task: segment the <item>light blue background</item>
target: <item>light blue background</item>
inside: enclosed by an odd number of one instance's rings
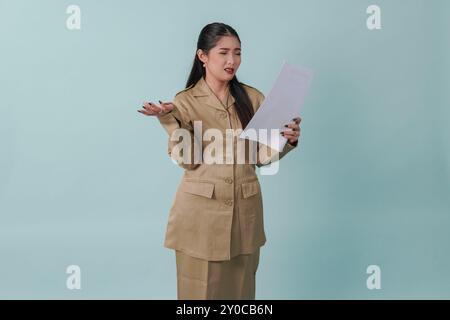
[[[136,112],[143,100],[169,100],[183,88],[194,57],[198,34],[203,26],[214,21],[226,22],[237,30],[242,40],[243,58],[238,79],[268,93],[284,60],[312,69],[316,75],[302,111],[302,133],[299,148],[282,160],[279,175],[262,177],[267,243],[263,248],[257,278],[257,299],[384,299],[450,298],[450,199],[450,139],[449,26],[450,2],[443,0],[388,0],[194,1],[34,1],[0,0],[0,298],[55,299],[103,298],[176,299],[175,254],[162,246],[170,206],[183,170],[175,166],[166,155],[167,136],[157,121]],[[382,30],[370,31],[366,28],[366,9],[372,3],[382,7]],[[82,267],[82,290],[66,289],[66,267],[72,263]],[[66,30],[66,7],[72,3],[81,6],[81,31]],[[366,289],[366,267],[373,264],[381,266],[382,290]]]

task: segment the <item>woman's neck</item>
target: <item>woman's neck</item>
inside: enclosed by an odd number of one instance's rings
[[[208,85],[215,95],[221,99],[222,100],[227,96],[229,83],[228,81],[225,82],[214,79],[213,78],[205,77],[205,80]]]

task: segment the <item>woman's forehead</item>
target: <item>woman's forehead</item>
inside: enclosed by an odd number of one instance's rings
[[[239,40],[235,37],[229,36],[222,36],[218,41],[215,47],[218,49],[239,49],[241,48]]]

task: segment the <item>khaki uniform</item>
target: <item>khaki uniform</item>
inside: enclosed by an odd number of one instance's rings
[[[247,154],[245,163],[237,163],[237,139],[234,139],[233,147],[224,148],[223,158],[234,159],[234,163],[211,164],[205,163],[179,163],[185,170],[170,211],[164,244],[165,247],[176,250],[178,277],[180,286],[180,276],[184,272],[178,269],[183,265],[183,270],[198,269],[199,260],[204,262],[203,268],[210,269],[214,262],[226,263],[229,267],[224,270],[237,270],[232,264],[247,266],[243,273],[256,272],[255,261],[259,261],[259,249],[266,241],[263,220],[263,207],[261,189],[255,170],[255,163],[250,163],[250,146],[248,140],[244,141]],[[202,77],[197,83],[177,93],[172,101],[175,107],[171,112],[157,118],[169,135],[168,153],[170,156],[178,141],[171,141],[170,137],[176,129],[183,128],[191,132],[191,143],[195,140],[202,145],[204,151],[211,142],[194,136],[194,121],[201,121],[202,132],[213,127],[222,131],[225,142],[226,129],[243,129],[234,106],[235,99],[230,94],[228,104],[224,105],[216,96]],[[257,159],[256,166],[260,167],[270,163],[276,155],[280,159],[297,146],[287,143],[282,151],[278,152],[262,144],[257,144]],[[259,90],[242,83],[248,94],[255,112],[264,100],[264,96]],[[193,162],[196,150],[190,149]],[[243,257],[251,262],[242,264]],[[208,295],[200,294],[197,296],[208,297]],[[212,291],[220,293],[220,288]],[[210,272],[208,277],[215,277]],[[191,290],[181,288],[181,291]],[[178,291],[180,298],[180,287]]]

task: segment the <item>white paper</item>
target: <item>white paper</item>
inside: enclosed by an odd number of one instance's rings
[[[312,76],[312,71],[304,68],[299,68],[284,61],[281,70],[275,83],[256,113],[240,135],[240,138],[254,140],[267,145],[272,148],[281,151],[285,146],[287,139],[283,137],[277,131],[278,139],[271,133],[271,129],[277,129],[281,131],[292,130],[283,126],[293,121],[292,119],[300,115],[300,108],[308,91]],[[261,128],[267,130],[265,134],[259,134],[265,130],[260,131]],[[256,135],[249,134],[256,131]]]

